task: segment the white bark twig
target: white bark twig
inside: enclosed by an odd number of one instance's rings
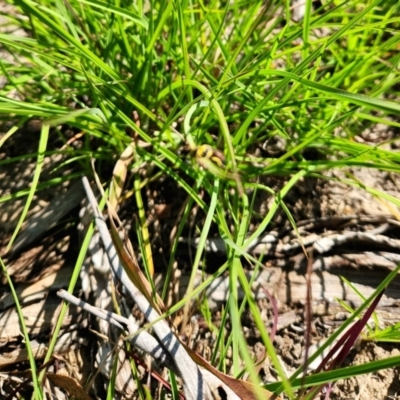
[[[150,323],[154,321],[153,328],[158,344],[174,361],[176,367],[177,375],[181,377],[184,387],[185,395],[188,400],[212,399],[212,393],[202,373],[197,365],[191,358],[170,328],[165,320],[158,320],[160,316],[151,306],[145,297],[134,285],[127,275],[118,257],[105,221],[101,214],[96,200],[87,178],[83,177],[82,179],[86,194],[95,216],[95,222],[100,234],[112,268],[115,277],[123,284],[146,318]]]
[[[167,367],[175,373],[177,373],[177,369],[175,363],[171,358],[164,350],[164,349],[156,339],[146,331],[141,331],[138,325],[133,321],[119,315],[93,306],[79,299],[73,295],[62,289],[57,292],[58,296],[64,300],[79,307],[97,317],[104,320],[120,329],[129,332],[129,335],[126,339],[133,345],[144,352],[150,355],[159,363]]]

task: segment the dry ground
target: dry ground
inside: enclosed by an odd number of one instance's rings
[[[400,232],[396,209],[365,192],[331,180],[322,181],[306,179],[290,193],[286,201],[297,222],[304,245],[312,256],[313,266],[312,282],[313,312],[311,340],[316,345],[340,325],[347,315],[335,299],[342,299],[355,306],[361,303],[359,297],[341,282],[339,274],[353,282],[366,297],[400,260],[399,247]],[[78,182],[71,192],[68,187],[38,192],[27,221],[40,221],[17,241],[17,252],[5,258],[22,302],[39,365],[57,314],[59,301],[54,292],[61,287],[66,287],[79,250],[79,214],[83,195]],[[268,243],[255,245],[251,250],[254,254],[265,253],[265,267],[254,283],[254,290],[266,324],[271,325],[273,314],[265,289],[276,299],[279,309],[278,329],[274,341],[278,354],[289,375],[302,364],[305,338],[305,271],[308,263],[296,236],[282,213],[276,216],[271,231],[266,232]],[[113,351],[119,336],[114,332],[110,342],[95,333],[108,329],[72,307],[65,322],[59,344],[49,369],[53,374],[50,379],[57,396],[63,396],[63,388],[71,388],[73,383],[91,389],[87,398],[103,398],[108,366],[101,365],[100,357]],[[28,377],[26,357],[15,310],[7,285],[3,280],[0,302],[1,347],[0,366],[4,392],[9,394]],[[399,390],[399,369],[391,369],[372,376],[355,377],[334,385],[331,399],[395,399]],[[166,181],[159,181],[144,195],[151,196],[150,204],[171,205],[172,213],[166,218],[150,221],[154,251],[160,254],[156,263],[159,280],[163,279],[164,261],[168,247],[163,239],[174,226],[176,214],[184,197],[180,190]],[[109,271],[99,271],[89,256],[76,294],[102,307],[110,306]],[[34,162],[23,162],[1,165],[0,174],[1,196],[16,192],[19,188],[28,187]],[[183,339],[206,358],[210,358],[215,338],[194,308],[192,323],[184,332]],[[346,366],[398,355],[399,346],[360,341],[346,360]],[[0,155],[0,160],[35,151],[37,128],[28,126],[8,140]],[[184,236],[179,253],[175,278],[169,298],[172,304],[184,291],[190,267],[192,241]],[[350,172],[367,185],[398,197],[399,176],[370,170],[355,169]],[[13,199],[0,205],[2,255],[23,206],[24,199]],[[378,314],[382,325],[398,322],[399,282],[398,278],[386,293],[379,306]],[[218,326],[226,292],[226,278],[222,277],[207,296],[214,313],[214,322]],[[116,381],[117,398],[136,398],[134,382],[129,378],[129,366],[123,363],[125,353],[121,350],[121,382]],[[246,312],[243,317],[244,333],[255,356],[265,352],[251,318]],[[373,137],[372,144],[388,138],[395,139],[397,132],[376,128],[375,132],[363,132],[356,140]],[[259,369],[264,382],[272,382],[277,378],[267,358]],[[207,256],[208,270],[215,270],[224,260],[224,253]],[[135,205],[128,203],[120,210],[127,226],[131,223]],[[59,156],[47,159],[43,180],[52,176],[52,168],[61,161]],[[270,198],[259,198],[257,206],[261,215],[267,211]],[[66,213],[58,215],[59,222],[46,219],[62,208]],[[276,188],[284,183],[273,177],[267,184]],[[138,369],[143,379],[148,379],[146,364]],[[24,140],[24,148],[19,145],[29,131],[31,142]],[[193,224],[201,224],[200,214],[194,217]],[[46,231],[40,232],[41,221],[45,221]],[[330,174],[344,177],[345,170]],[[218,236],[209,240],[218,244]],[[133,308],[138,319],[143,317]],[[61,145],[56,141],[52,145],[56,148]],[[179,315],[174,321],[179,325]],[[395,150],[396,140],[391,147]]]

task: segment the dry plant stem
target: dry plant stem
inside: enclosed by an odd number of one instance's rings
[[[96,200],[87,178],[83,177],[82,179],[86,194],[94,213],[96,225],[98,229],[108,256],[115,277],[121,282],[150,323],[157,320],[153,325],[154,332],[159,341],[159,346],[163,348],[171,357],[175,362],[177,373],[183,380],[185,394],[188,400],[195,399],[203,399],[212,398],[212,394],[199,369],[195,362],[191,359],[182,345],[171,330],[167,323],[163,320],[159,320],[159,315],[151,306],[143,294],[136,288],[128,277],[118,257],[106,224],[101,214]]]
[[[146,331],[139,331],[139,326],[132,321],[126,318],[121,316],[90,305],[64,290],[60,290],[56,293],[60,298],[81,308],[93,315],[106,321],[122,330],[127,330],[130,336],[126,339],[133,345],[139,349],[150,355],[158,362],[163,365],[164,365],[175,373],[178,373],[177,369],[174,362],[157,340]]]

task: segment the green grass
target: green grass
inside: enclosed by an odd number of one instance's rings
[[[26,154],[39,160],[29,190],[15,192],[12,197],[26,197],[26,206],[18,228],[22,225],[34,191],[58,184],[69,177],[54,177],[46,182],[39,179],[43,154],[58,150],[46,147],[56,136],[66,143],[65,126],[83,134],[82,148],[78,150],[69,145],[59,152],[65,155],[76,172],[91,175],[90,163],[93,158],[96,166],[113,165],[134,138],[141,141],[134,151],[131,165],[147,171],[147,175],[136,173],[134,183],[135,198],[140,210],[145,210],[138,188],[148,187],[149,182],[168,176],[189,196],[167,259],[166,277],[172,276],[179,235],[184,231],[191,211],[197,207],[204,212],[204,225],[194,259],[192,279],[186,297],[170,311],[182,309],[190,298],[200,292],[192,287],[196,271],[201,267],[206,238],[216,226],[227,247],[227,262],[205,281],[201,289],[228,270],[230,278],[230,295],[224,318],[230,318],[231,332],[220,332],[217,340],[222,355],[230,344],[232,351],[234,376],[242,376],[244,359],[253,382],[259,381],[242,335],[241,317],[245,304],[249,307],[270,356],[283,381],[283,389],[289,398],[295,398],[299,382],[285,379],[244,272],[243,255],[256,266],[260,262],[243,253],[248,244],[268,230],[277,212],[282,209],[295,230],[296,222],[284,198],[304,177],[328,179],[328,171],[352,167],[366,167],[383,171],[399,172],[400,155],[381,146],[356,143],[354,136],[378,123],[399,128],[398,116],[400,112],[398,97],[400,56],[399,7],[396,1],[326,1],[319,10],[314,10],[308,0],[304,21],[292,22],[289,2],[270,1],[266,7],[259,1],[212,2],[195,1],[105,2],[90,0],[48,1],[7,1],[16,6],[16,13],[6,13],[7,33],[0,33],[1,48],[13,55],[8,58],[0,57],[0,68],[7,81],[0,91],[0,119],[21,124],[30,119],[40,119],[51,127],[49,140],[45,128],[41,131],[37,154]],[[225,154],[226,167],[220,168],[208,160],[193,160],[187,152],[207,143]],[[152,275],[153,260],[143,212],[135,225],[148,275]],[[264,191],[273,201],[267,215],[261,218],[253,209],[254,199]],[[286,146],[277,156],[260,156],[260,147],[278,137]],[[399,207],[400,200],[368,186],[366,191]],[[283,182],[279,192],[265,184],[271,176],[279,176]],[[236,285],[239,280],[245,294],[244,304],[239,300]],[[335,380],[340,373],[326,372],[322,379],[326,382]],[[349,177],[342,182],[361,188],[363,183]],[[15,27],[24,28],[27,38],[12,34]],[[111,175],[99,175],[105,184],[110,183]],[[251,223],[257,224],[254,231],[248,230]],[[37,388],[35,397],[40,398],[42,392]],[[162,293],[167,291],[168,278]],[[382,367],[374,363],[375,371]]]

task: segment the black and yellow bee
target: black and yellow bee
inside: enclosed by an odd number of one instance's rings
[[[204,144],[199,146],[192,149],[192,154],[195,158],[198,164],[218,178],[226,180],[226,179],[236,181],[240,192],[243,193],[243,190],[239,175],[237,173],[233,173],[227,166],[224,154],[220,151],[207,144]]]
[[[215,163],[215,164],[221,168],[225,166],[225,158],[222,152],[218,150],[207,144],[204,144],[198,147],[197,147],[195,155],[197,160],[201,162],[201,159],[206,159],[210,160]]]

